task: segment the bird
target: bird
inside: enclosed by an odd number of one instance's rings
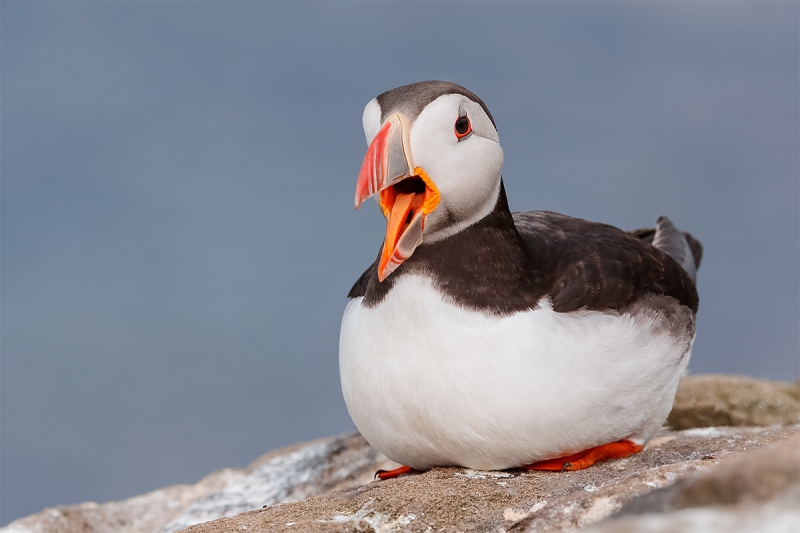
[[[678,383],[690,359],[699,300],[695,281],[703,250],[699,241],[661,215],[654,227],[630,231],[548,211],[510,212],[502,176],[504,156],[493,116],[481,98],[460,85],[443,81],[422,81],[386,91],[366,104],[362,120],[368,147],[356,182],[355,207],[374,195],[386,220],[386,235],[377,257],[352,287],[342,320],[339,341],[340,380],[345,403],[356,428],[376,450],[403,466],[376,474],[382,480],[446,465],[483,470],[525,469],[550,471],[579,470],[599,462],[637,454],[664,423],[672,407]]]

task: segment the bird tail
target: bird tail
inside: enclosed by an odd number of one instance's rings
[[[651,228],[638,230],[631,232],[636,236],[668,254],[675,259],[688,274],[692,280],[696,282],[697,273],[702,259],[703,249],[701,243],[688,232],[682,232],[677,229],[667,216],[660,216],[657,221],[655,230]]]

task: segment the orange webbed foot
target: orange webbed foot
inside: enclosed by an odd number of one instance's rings
[[[402,466],[396,469],[388,470],[378,470],[375,475],[375,478],[383,480],[395,478],[401,475],[420,472],[408,466]]]
[[[624,458],[641,451],[643,447],[627,439],[618,441],[588,449],[569,456],[537,462],[521,467],[527,470],[550,471],[573,471],[587,468],[595,463],[620,458]]]

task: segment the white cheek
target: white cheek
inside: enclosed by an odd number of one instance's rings
[[[427,218],[424,241],[431,242],[459,232],[489,214],[496,204],[503,161],[503,152],[497,140],[496,131],[479,105],[458,95],[445,95],[427,106],[412,125],[410,136],[411,151],[414,164],[424,169],[441,193],[440,207]],[[460,105],[465,108],[473,125],[473,134],[460,141],[455,137],[454,126]]]
[[[440,191],[441,197],[440,207],[429,216],[424,241],[432,242],[459,232],[488,215],[495,206],[499,192],[500,177],[503,163],[503,151],[498,143],[474,135],[458,144],[441,140],[427,144],[421,149],[420,160],[415,160],[428,174]],[[451,217],[456,218],[456,224],[452,223]]]
[[[477,203],[493,191],[499,178],[503,162],[503,153],[499,144],[474,135],[468,139],[451,147],[436,158],[432,166],[430,175],[439,188],[443,198],[447,198],[448,202],[452,209],[463,211],[475,208]]]

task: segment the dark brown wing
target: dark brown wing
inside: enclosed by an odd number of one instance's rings
[[[552,298],[554,309],[560,313],[582,309],[622,308],[647,294],[659,294],[673,297],[696,312],[698,307],[698,295],[692,279],[676,260],[663,251],[647,243],[644,236],[626,232],[612,226],[587,221],[545,211],[513,213],[515,224],[528,249],[532,266],[540,278],[548,282],[547,293]]]

